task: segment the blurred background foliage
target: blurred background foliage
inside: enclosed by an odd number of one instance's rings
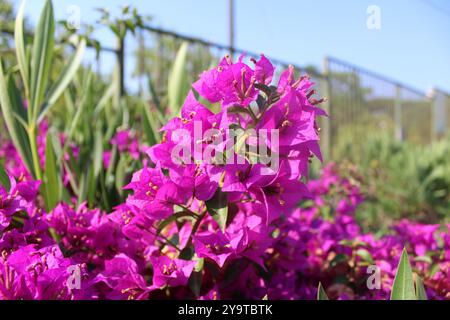
[[[357,210],[357,220],[366,231],[385,233],[395,220],[405,218],[426,223],[448,223],[450,207],[450,136],[430,145],[419,145],[395,141],[386,133],[373,134],[366,138],[362,144],[355,145],[351,139],[344,140],[337,148],[334,159],[342,175],[358,182],[364,195],[365,200]],[[321,167],[315,163],[312,170],[312,176],[317,177]]]

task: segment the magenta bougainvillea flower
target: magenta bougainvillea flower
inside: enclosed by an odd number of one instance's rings
[[[144,168],[133,175],[132,182],[124,188],[134,190],[134,194],[127,199],[127,204],[134,206],[141,210],[150,217],[156,219],[164,219],[171,215],[173,211],[173,204],[182,203],[187,196],[180,191],[174,183],[164,176],[160,168]]]
[[[202,74],[200,79],[193,84],[193,88],[201,95],[213,103],[221,101],[223,107],[227,107],[233,105],[248,106],[251,102],[256,100],[258,92],[255,86],[256,79],[255,72],[246,64],[242,62],[244,56],[240,56],[238,63],[233,63],[227,55],[220,63],[219,66]],[[262,72],[264,62],[258,65],[258,76],[265,82],[271,72],[267,70],[271,68],[267,61]]]
[[[70,289],[65,285],[69,275],[67,268],[71,265],[70,259],[64,258],[57,245],[45,247],[41,249],[37,249],[35,245],[28,245],[22,247],[8,256],[4,255],[0,264],[0,295],[8,299],[66,299],[70,298]]]
[[[211,259],[217,263],[222,268],[226,260],[232,257],[244,249],[243,243],[244,239],[244,232],[241,232],[233,234],[228,233],[224,234],[222,232],[218,232],[213,234],[208,233],[206,234],[200,234],[194,237],[194,245],[196,253],[199,257],[207,258]]]
[[[166,285],[174,287],[186,285],[193,270],[196,263],[196,261],[190,261],[178,259],[172,259],[164,255],[157,257],[152,257],[151,260],[153,268],[153,286],[160,288],[166,286]]]
[[[272,80],[274,73],[275,69],[271,62],[262,54],[259,60],[257,62],[255,59],[251,59],[255,64],[255,68],[254,73],[255,79],[260,83],[268,85],[272,82]]]
[[[16,213],[26,210],[32,211],[34,207],[34,201],[36,197],[40,183],[35,181],[25,181],[17,182],[14,178],[10,178],[11,185],[11,189],[8,193],[6,189],[0,185],[0,232],[7,228],[11,222],[12,216]]]
[[[128,154],[132,159],[138,160],[140,156],[141,152],[141,147],[139,144],[138,140],[134,134],[129,130],[118,130],[117,132],[110,141],[110,145],[117,148],[118,151],[122,154]],[[103,164],[105,168],[109,168],[110,164],[112,152],[111,150],[107,150],[103,152]]]
[[[105,261],[104,271],[97,275],[95,279],[93,279],[93,286],[97,288],[97,292],[101,294],[99,298],[116,300],[125,299],[135,299],[139,300],[147,298],[151,289],[147,285],[144,277],[139,274],[138,266],[135,261],[124,254],[119,254],[110,260]]]

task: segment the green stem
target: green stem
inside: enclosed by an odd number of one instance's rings
[[[179,252],[181,252],[181,249],[174,243],[169,239],[166,237],[162,235],[159,235],[159,237],[163,238],[165,242],[164,244],[167,246],[168,245],[172,246],[174,248]]]
[[[34,168],[34,174],[36,179],[38,180],[42,180],[42,174],[40,166],[38,151],[37,145],[36,128],[34,125],[31,125],[28,130],[28,133],[30,144],[31,149]]]
[[[193,217],[198,218],[199,216],[200,215],[195,212],[194,212],[191,210],[186,206],[181,204],[176,204],[180,207],[190,215]]]
[[[188,242],[185,247],[187,248],[188,247],[192,244],[193,236],[197,231],[204,217],[206,216],[207,210],[204,210],[198,217],[192,229]]]
[[[54,239],[57,244],[60,244],[61,240],[61,237],[59,236],[54,228],[49,228],[48,231],[49,229],[50,236]]]
[[[258,120],[257,116],[255,114],[251,108],[249,106],[248,109],[250,115],[252,119],[255,123],[255,125],[257,124]]]

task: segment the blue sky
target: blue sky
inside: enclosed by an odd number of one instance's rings
[[[236,0],[236,46],[243,49],[264,53],[268,56],[301,65],[312,64],[321,67],[324,55],[328,55],[336,57],[400,81],[425,92],[434,85],[450,92],[450,1],[444,0],[338,0],[279,0],[275,1],[259,0]],[[114,14],[121,5],[130,4],[137,7],[140,13],[153,16],[153,25],[186,34],[225,44],[228,42],[228,0],[127,0],[59,0],[54,2],[56,19],[67,18],[67,8],[71,5],[78,5],[81,10],[81,21],[89,23],[93,22],[100,16],[93,9],[97,7],[108,7]],[[368,15],[366,11],[369,5],[377,5],[381,11],[381,30],[369,30],[366,26]],[[34,24],[37,20],[44,0],[27,0],[26,13]],[[97,33],[97,37],[109,45],[113,45],[113,38],[107,31]],[[105,59],[101,64],[108,69],[113,59]],[[129,67],[132,63],[130,56],[127,62]]]

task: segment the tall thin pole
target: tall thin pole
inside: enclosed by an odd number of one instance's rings
[[[143,79],[146,73],[145,57],[146,51],[145,53],[145,48],[143,30],[139,29],[139,49],[138,62],[139,89],[139,93],[142,97],[143,91]]]
[[[230,54],[231,58],[233,58],[234,52],[234,0],[229,0],[229,40]]]
[[[394,112],[395,134],[395,138],[399,141],[403,141],[403,134],[402,107],[402,89],[401,87],[398,83],[396,86],[396,94],[394,108]]]
[[[324,161],[329,161],[332,157],[332,140],[334,135],[333,128],[330,122],[330,117],[332,117],[332,95],[330,73],[329,60],[328,56],[323,59],[323,76],[320,82],[322,86],[321,90],[323,95],[323,96],[328,99],[324,102],[323,107],[329,117],[321,117],[320,121],[321,129],[321,140],[323,148],[323,155]]]
[[[121,97],[125,95],[124,76],[125,78],[125,56],[124,52],[125,48],[124,42],[125,44],[125,39],[118,36],[117,41],[117,49],[116,47],[117,53],[116,52],[117,56],[118,78],[118,84],[119,94]]]

